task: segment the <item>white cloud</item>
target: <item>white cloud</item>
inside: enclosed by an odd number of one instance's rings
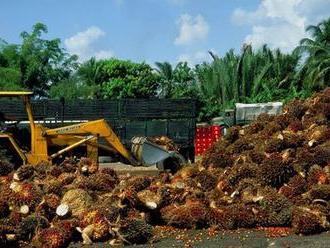
[[[188,62],[189,66],[193,66],[197,64],[199,64],[206,61],[207,62],[211,61],[211,58],[208,52],[204,51],[197,51],[197,52],[189,54],[188,53],[182,54],[178,57],[177,62]]]
[[[80,32],[69,38],[65,39],[64,43],[67,49],[70,53],[78,55],[80,61],[84,61],[94,56],[97,58],[108,58],[113,56],[114,55],[112,51],[110,50],[95,50],[94,46],[92,45],[102,37],[106,35],[106,33],[98,27],[94,26],[92,26],[87,29],[87,30]]]
[[[249,25],[253,28],[251,34],[247,35],[244,42],[247,43],[252,43],[254,46],[259,47],[266,43],[273,48],[279,48],[286,52],[290,51],[296,46],[297,46],[300,40],[308,35],[305,31],[306,27],[310,24],[315,24],[319,21],[316,17],[320,18],[320,4],[324,8],[330,7],[330,0],[314,0],[318,3],[318,8],[310,6],[312,1],[308,0],[263,0],[259,5],[255,11],[246,11],[240,8],[235,10],[232,16],[232,21],[238,25]],[[313,6],[315,2],[313,1]]]
[[[207,22],[205,20],[202,15],[198,15],[195,17],[193,17],[188,14],[183,14],[176,23],[179,25],[180,29],[179,35],[176,38],[174,43],[177,45],[188,45],[194,42],[194,41],[203,40],[207,38],[209,31],[209,26]]]

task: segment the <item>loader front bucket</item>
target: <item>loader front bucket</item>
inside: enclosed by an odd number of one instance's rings
[[[169,152],[161,147],[149,141],[148,141],[146,137],[134,137],[132,140],[132,146],[131,151],[138,161],[142,163],[142,165],[146,166],[150,166],[162,161],[170,157],[171,156],[170,152]]]

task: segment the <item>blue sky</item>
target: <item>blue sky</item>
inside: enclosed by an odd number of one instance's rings
[[[33,24],[37,22],[43,22],[48,26],[49,32],[45,37],[50,38],[60,38],[64,47],[70,52],[79,55],[81,62],[93,56],[100,58],[115,57],[137,61],[144,61],[151,63],[158,61],[169,61],[173,63],[186,59],[191,65],[210,59],[207,53],[210,49],[221,56],[231,48],[239,50],[243,43],[252,43],[256,48],[267,42],[271,48],[279,48],[287,52],[291,51],[301,38],[306,37],[305,28],[310,24],[314,24],[323,19],[330,17],[330,0],[193,0],[48,0],[0,0],[0,37],[11,43],[20,43],[19,33],[24,30],[30,31]]]

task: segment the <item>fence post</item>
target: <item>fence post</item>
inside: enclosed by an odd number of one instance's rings
[[[62,106],[61,106],[62,108],[61,111],[62,109],[61,114],[61,119],[62,125],[64,123],[65,111],[65,99],[66,98],[62,97],[60,98],[60,102]]]

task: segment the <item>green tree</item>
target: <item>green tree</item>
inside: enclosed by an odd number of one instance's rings
[[[301,40],[300,45],[297,49],[297,51],[304,55],[307,54],[308,58],[307,58],[306,62],[300,71],[300,82],[302,82],[302,87],[314,90],[319,90],[325,87],[330,85],[330,18],[326,20],[314,26],[314,25],[309,26],[306,30],[311,34],[312,38],[306,38]]]
[[[212,63],[204,63],[196,67],[196,72],[203,101],[205,102],[202,115],[206,117],[211,117],[220,113],[224,108],[233,107],[234,102],[261,102],[286,99],[294,93],[296,97],[297,90],[295,76],[300,57],[298,53],[286,54],[281,53],[280,50],[271,50],[266,45],[254,51],[251,45],[244,45],[240,54],[235,54],[232,49],[222,57],[218,57],[216,54],[210,53],[213,59]]]
[[[25,88],[21,85],[20,81],[21,77],[19,70],[12,68],[0,67],[0,90],[3,91],[9,91],[24,90]]]
[[[170,98],[191,98],[196,99],[198,100],[200,96],[198,87],[195,73],[193,69],[189,67],[187,62],[181,62],[176,65],[176,66],[174,70],[173,75],[174,86],[171,91]]]
[[[78,70],[77,73],[78,77],[88,85],[100,85],[106,80],[101,77],[104,76],[105,76],[103,72],[102,74],[101,71],[102,62],[98,61],[93,57],[92,58],[80,65]]]
[[[20,57],[20,49],[18,45],[12,44],[8,44],[6,43],[0,50],[0,66],[3,67],[9,67],[19,69]]]
[[[71,76],[73,77],[71,77],[51,86],[49,92],[49,96],[53,99],[60,99],[62,98],[70,100],[79,99],[90,99],[94,98],[95,94],[99,90],[98,86],[94,85],[88,85],[83,82],[82,82],[76,77]]]
[[[162,98],[166,98],[170,97],[172,90],[173,85],[175,80],[174,79],[174,71],[172,65],[168,62],[157,62],[155,63],[156,67],[155,70],[156,70],[160,77],[159,87],[159,91],[158,96]]]
[[[158,96],[162,98],[193,98],[197,99],[199,96],[199,92],[196,79],[194,70],[188,66],[187,62],[181,62],[176,65],[174,70],[172,66],[169,62],[155,62],[156,70],[160,78],[160,82],[158,92]]]
[[[155,97],[157,94],[157,90],[159,82],[159,77],[152,69],[148,64],[144,63],[134,63],[128,60],[111,59],[109,60],[103,60],[99,61],[100,65],[99,71],[101,80],[97,83],[101,88],[101,97],[106,98],[112,99],[129,98],[146,98]]]
[[[21,74],[18,67],[19,63],[19,47],[16,45],[9,44],[5,41],[1,39],[0,40],[0,90],[6,91],[7,90],[23,90],[24,88],[23,84],[21,82]]]
[[[21,33],[22,43],[20,47],[19,68],[22,76],[21,81],[23,85],[41,95],[46,95],[50,85],[55,84],[69,77],[77,65],[76,61],[78,57],[68,55],[60,46],[60,39],[47,40],[41,38],[42,34],[47,33],[47,26],[41,23],[34,24],[31,34],[25,31]]]

